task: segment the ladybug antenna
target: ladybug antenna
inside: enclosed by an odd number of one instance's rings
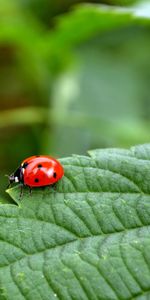
[[[7,190],[9,188],[11,184],[10,177],[8,174],[3,175],[9,179],[9,183],[6,188]]]
[[[9,182],[10,180],[10,176],[7,174],[3,175],[8,178]]]
[[[14,181],[15,183],[15,178],[14,174],[9,175],[5,174],[6,177],[8,177],[9,183],[10,186]]]

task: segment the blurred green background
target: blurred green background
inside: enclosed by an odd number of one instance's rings
[[[87,2],[79,0],[25,0],[0,0],[0,136],[1,140],[0,155],[0,189],[1,201],[8,201],[7,197],[4,192],[7,185],[7,179],[3,176],[12,172],[24,158],[36,154],[49,154],[56,157],[68,156],[73,153],[80,154],[86,154],[86,150],[103,147],[128,147],[135,144],[150,142],[150,94],[149,90],[150,82],[150,2],[127,0],[108,0]]]

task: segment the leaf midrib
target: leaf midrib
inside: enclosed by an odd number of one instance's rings
[[[122,192],[110,191],[112,192],[104,191],[83,191],[79,192],[77,191],[74,191],[70,192],[57,192],[57,194],[63,194],[64,196],[66,195],[73,194],[77,195],[76,194],[80,195],[81,194],[105,194],[112,195],[110,194],[116,195],[114,194],[119,195],[117,194],[122,195],[140,195],[144,196],[142,195],[149,196],[150,198],[150,194],[146,193],[142,191],[136,191],[138,192],[133,191],[132,193],[132,191],[128,192]],[[6,203],[5,206],[7,205]],[[3,203],[2,204],[3,206]]]

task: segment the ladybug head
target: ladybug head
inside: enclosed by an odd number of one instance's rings
[[[14,183],[15,181],[15,183],[19,182],[23,182],[23,176],[22,167],[19,167],[16,171],[9,176],[8,176],[10,184]]]

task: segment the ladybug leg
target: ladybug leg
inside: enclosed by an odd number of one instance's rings
[[[23,185],[21,183],[20,188],[20,192],[19,199],[20,201],[23,195]]]
[[[45,186],[49,189],[48,190],[54,189],[52,190],[56,190],[56,183],[52,184]],[[45,188],[45,187],[44,186],[44,188]]]
[[[56,190],[57,184],[55,183],[51,185],[48,187],[52,187],[55,191]]]
[[[6,188],[7,189],[9,189],[11,186],[11,184],[9,183]]]
[[[30,197],[32,194],[32,188],[30,186],[29,189]]]
[[[50,189],[50,185],[46,185],[48,186],[43,186],[42,189],[44,193],[45,191]]]

